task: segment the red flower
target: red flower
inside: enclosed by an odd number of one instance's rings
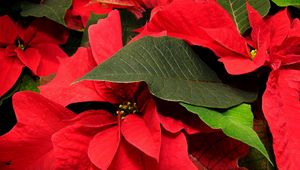
[[[187,1],[183,2],[179,1],[174,2],[162,8],[155,9],[150,21],[144,28],[141,33],[136,39],[142,36],[149,35],[154,35],[164,31],[168,36],[180,38],[188,42],[193,45],[197,45],[209,48],[220,58],[219,61],[223,62],[228,73],[233,74],[243,74],[253,71],[263,65],[268,65],[276,69],[281,65],[285,65],[295,63],[300,61],[299,52],[297,45],[300,41],[300,35],[296,32],[300,29],[299,20],[295,19],[292,24],[287,14],[287,10],[284,10],[269,18],[264,19],[253,9],[248,5],[249,16],[250,24],[252,28],[252,32],[249,40],[242,37],[237,30],[229,14],[214,1],[201,2]]]
[[[57,104],[33,92],[20,92],[13,96],[13,102],[18,122],[16,126],[9,132],[0,138],[0,169],[88,169],[142,169],[147,168],[158,169],[166,169],[170,168],[183,169],[196,169],[188,157],[186,140],[183,133],[171,134],[161,129],[157,116],[156,108],[153,100],[146,102],[142,107],[138,106],[139,112],[131,115],[130,109],[124,109],[125,104],[121,107],[116,117],[109,113],[103,110],[93,111],[94,110],[84,112],[77,115]],[[128,113],[127,117],[121,111]],[[137,109],[134,106],[131,110]]]
[[[189,134],[193,134],[201,132],[209,132],[213,131],[201,122],[197,116],[190,113],[177,104],[159,100],[156,104],[145,87],[138,89],[139,84],[121,84],[105,82],[101,82],[85,81],[70,85],[73,81],[81,77],[97,65],[101,63],[111,56],[122,47],[120,19],[117,11],[112,11],[106,19],[100,20],[97,24],[90,27],[89,32],[91,49],[80,48],[74,56],[65,60],[65,62],[61,65],[57,74],[53,81],[41,87],[40,88],[43,95],[64,105],[72,103],[87,101],[100,101],[109,102],[117,106],[121,103],[120,109],[116,115],[120,117],[114,121],[118,123],[98,133],[90,143],[92,150],[89,150],[89,155],[92,161],[97,167],[102,168],[122,169],[120,162],[126,161],[131,166],[144,169],[140,163],[149,164],[156,169],[164,169],[173,165],[172,169],[194,168],[187,156],[187,151],[179,149],[180,145],[185,149],[187,145],[185,137],[182,132],[183,129]],[[139,112],[138,114],[132,114],[122,117],[121,111],[124,106],[128,108],[127,103],[128,101],[137,103]],[[237,165],[227,161],[228,167],[236,167]],[[137,160],[142,151],[143,160]],[[210,155],[205,155],[202,159],[207,160]],[[234,162],[241,155],[234,156]],[[208,164],[201,160],[206,168]],[[178,159],[177,154],[183,157]],[[160,153],[158,158],[158,151],[160,147]],[[236,152],[243,152],[243,149]],[[175,151],[171,155],[170,151]],[[102,31],[107,29],[108,32]],[[125,114],[127,110],[123,110]],[[155,160],[159,162],[155,164]]]
[[[59,60],[63,59],[68,57],[66,53],[59,47],[60,44],[64,44],[67,41],[68,35],[65,28],[49,20],[43,19],[37,19],[32,22],[28,28],[24,29],[20,28],[18,31],[19,37],[17,40],[17,44],[19,48],[16,48],[15,52],[21,61],[35,74],[39,76],[43,76],[48,75],[57,71],[59,64]]]
[[[7,16],[2,16],[0,19],[0,61],[1,59],[0,66],[0,85],[1,83],[0,92],[0,97],[4,94],[14,85],[22,71],[23,65],[23,64],[19,59],[15,57],[14,49],[16,48],[14,44],[17,38],[17,30],[16,26],[11,19]]]
[[[62,64],[55,79],[46,85],[40,88],[42,94],[65,105],[76,102],[89,101],[103,101],[112,103],[120,109],[117,113],[118,118],[108,115],[114,120],[115,124],[108,128],[98,132],[91,141],[88,153],[91,160],[98,168],[105,169],[109,167],[112,169],[119,169],[123,166],[122,162],[126,162],[130,168],[136,168],[141,169],[145,168],[143,164],[150,164],[155,170],[159,167],[164,169],[171,166],[177,169],[185,167],[195,168],[191,161],[189,160],[187,152],[187,146],[185,136],[179,131],[187,126],[181,121],[174,120],[165,116],[158,116],[155,104],[148,91],[144,89],[138,91],[139,83],[129,84],[121,84],[105,82],[98,82],[84,81],[69,86],[69,84],[80,77],[85,74],[98,64],[101,63],[122,47],[121,30],[120,19],[118,11],[112,11],[106,19],[101,20],[95,25],[91,26],[89,30],[90,42],[92,52],[88,49],[80,48],[74,56],[65,60],[64,64]],[[172,130],[173,134],[163,130],[159,127],[162,121],[167,128]],[[169,152],[173,149],[178,150],[178,155],[170,156]],[[193,128],[186,128],[193,132],[199,132]],[[134,111],[140,113],[125,115]],[[139,159],[141,154],[143,161]],[[167,157],[168,161],[163,160]],[[133,105],[136,101],[137,105]],[[107,32],[102,31],[107,30]]]
[[[8,16],[2,16],[0,19],[1,26],[0,30],[2,34],[0,40],[1,45],[0,50],[0,60],[1,58],[0,67],[0,81],[1,85],[0,92],[0,96],[7,92],[14,84],[17,80],[22,71],[22,68],[25,66],[29,68],[33,73],[39,76],[47,75],[55,72],[57,69],[59,63],[58,59],[66,57],[68,56],[59,48],[58,44],[61,44],[65,42],[67,38],[67,33],[61,30],[65,29],[59,29],[60,32],[56,32],[57,30],[52,28],[57,25],[47,20],[36,20],[25,30],[19,28],[15,24]]]

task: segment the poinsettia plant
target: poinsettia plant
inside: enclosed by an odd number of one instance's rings
[[[0,2],[0,170],[29,170],[46,169],[83,170],[87,169],[100,170],[113,169],[117,170],[170,169],[209,169],[213,170],[246,169],[297,169],[300,165],[299,151],[300,129],[298,122],[300,118],[300,2],[292,0],[115,0],[18,0]]]

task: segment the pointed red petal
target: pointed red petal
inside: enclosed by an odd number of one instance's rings
[[[90,144],[88,150],[88,154],[91,161],[96,166],[101,169],[107,169],[110,165],[116,153],[119,146],[120,140],[120,136],[119,131],[117,126],[115,126],[101,131],[96,135],[94,137],[90,142]]]
[[[52,139],[53,145],[53,150],[55,157],[54,167],[57,169],[86,169],[91,166],[91,162],[87,154],[89,143],[93,137],[99,130],[99,128],[91,128],[75,125],[71,126],[69,126],[60,130],[53,135],[51,139]]]
[[[271,39],[270,44],[271,48],[274,47],[281,45],[283,41],[287,38],[289,31],[290,33],[291,25],[291,19],[289,18],[287,9],[286,9],[278,12],[273,16],[266,20],[266,25],[263,26],[266,27],[270,29],[271,33]]]
[[[240,142],[226,136],[223,133],[217,132],[213,133],[201,133],[196,135],[192,135],[188,138],[189,144],[189,151],[193,160],[197,165],[206,169],[211,169],[215,170],[224,169],[244,169],[238,167],[238,159],[243,156],[248,152],[248,147],[244,144]]]
[[[60,129],[63,123],[60,121],[63,120],[70,119],[76,116],[75,115],[75,114],[62,106],[49,100],[38,94],[33,92],[20,92],[16,93],[13,97],[13,104],[15,112],[16,112],[17,122],[24,124],[40,126],[42,127],[46,125],[44,130],[47,131],[55,131],[55,129]],[[41,127],[40,130],[42,130]]]
[[[75,118],[68,120],[68,122],[72,122],[72,124],[81,125],[81,126],[90,127],[102,127],[117,124],[117,120],[112,114],[107,111],[103,110],[89,110],[84,112],[83,112],[76,116]]]
[[[109,168],[109,170],[118,170],[122,169],[131,170],[156,170],[158,169],[156,161],[150,157],[149,157],[128,143],[123,139],[122,139],[120,143],[119,147],[114,159],[111,164]]]
[[[74,81],[78,79],[87,73],[94,68],[96,64],[91,53],[90,49],[86,48],[79,48],[75,54],[72,57],[61,60],[61,64],[57,72],[56,77],[52,81],[45,85],[39,87],[40,93],[46,97],[59,103],[65,106],[71,103],[81,102],[88,101],[101,101],[101,97],[100,97],[95,89],[95,85],[94,82],[86,81],[81,82],[71,85]]]
[[[0,138],[0,166],[2,170],[4,166],[8,169],[27,169],[31,170],[38,169],[50,169],[53,158],[52,151],[51,135],[66,125],[66,123],[62,121],[64,120],[72,118],[76,115],[63,107],[33,92],[18,92],[13,97],[13,104],[17,119],[17,124],[12,130]]]
[[[0,67],[0,85],[1,83],[0,90],[0,97],[2,96],[15,84],[19,77],[22,71],[22,68],[25,66],[20,62],[19,58],[6,56],[6,54],[4,50],[0,49],[0,60],[1,58]]]
[[[166,132],[162,134],[162,140],[160,157],[159,164],[159,169],[164,169],[189,170],[197,170],[196,166],[195,166],[189,158],[187,142],[184,134],[183,133],[175,134],[170,134]]]
[[[27,67],[35,74],[37,74],[37,70],[41,59],[41,56],[37,49],[31,48],[29,48],[24,51],[18,48],[16,48],[15,53],[16,51],[17,55],[19,58],[24,64]]]
[[[14,44],[14,43],[16,39],[18,34],[17,33],[17,29],[15,23],[11,20],[9,16],[5,15],[0,17],[0,44],[5,45]]]
[[[109,58],[121,48],[122,48],[122,33],[120,17],[119,13],[117,10],[113,10],[115,11],[110,12],[107,18],[103,19],[100,19],[97,24],[93,25],[90,26],[88,31],[89,33],[89,40],[93,55],[98,65],[99,64],[103,62],[107,59]]]
[[[176,0],[164,7],[158,10],[154,9],[155,11],[151,18],[150,22],[146,25],[144,30],[141,34],[142,36],[156,34],[166,30],[168,36],[179,38],[184,40],[188,42],[193,45],[197,45],[207,47],[215,51],[219,51],[214,48],[224,48],[228,50],[231,50],[239,54],[246,55],[245,47],[246,49],[245,42],[246,43],[240,35],[231,18],[229,14],[217,3],[213,1],[198,2],[192,1],[184,1],[184,2]],[[217,45],[212,43],[218,41]],[[219,32],[224,32],[224,34],[219,34]],[[236,41],[238,43],[231,43]]]
[[[160,131],[157,131],[157,129],[149,128],[144,120],[138,116],[132,114],[132,115],[125,116],[127,117],[122,121],[121,128],[122,134],[127,141],[141,151],[150,156],[158,161],[159,160],[160,142]]]
[[[276,158],[277,165],[279,169],[297,169],[300,165],[300,157],[299,152],[300,146],[299,142],[300,134],[300,129],[299,125],[300,117],[300,102],[299,98],[300,90],[300,70],[279,70],[277,71],[272,71],[269,77],[266,90],[263,96],[263,111],[271,130],[273,138],[273,145]]]
[[[251,36],[254,43],[256,46],[258,43],[258,39],[261,34],[261,32],[260,34],[261,29],[268,30],[270,29],[266,27],[265,26],[266,23],[263,20],[262,16],[250,5],[249,6],[248,2],[246,8],[247,6],[248,16],[249,22],[252,28]],[[264,35],[262,36],[266,36],[268,35]],[[257,48],[257,45],[256,47],[253,48]]]
[[[223,63],[226,69],[229,74],[236,75],[243,74],[251,72],[255,70],[259,67],[263,65],[263,62],[257,63],[253,62],[250,58],[248,59],[243,58],[239,57],[231,56],[226,56],[219,59],[219,61]],[[259,61],[261,61],[260,59]]]
[[[16,125],[10,132],[5,135],[1,136],[0,141],[0,169],[3,170],[26,169],[29,170],[43,169],[47,169],[51,168],[52,162],[54,156],[52,152],[51,153],[52,145],[50,139],[50,134],[42,133],[41,134],[37,127],[33,126],[33,127],[21,125]]]
[[[56,72],[58,68],[59,64],[59,60],[69,57],[67,55],[58,45],[54,44],[50,44],[44,43],[45,44],[41,44],[33,46],[31,47],[37,49],[41,56],[41,58],[37,72],[37,75],[40,76],[45,76]]]

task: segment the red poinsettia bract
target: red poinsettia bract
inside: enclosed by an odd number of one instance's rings
[[[295,19],[292,24],[286,10],[282,10],[270,18],[264,19],[249,5],[247,5],[249,16],[250,24],[252,28],[251,37],[246,39],[240,35],[236,27],[229,14],[217,3],[213,1],[202,1],[198,2],[192,1],[174,1],[173,3],[155,11],[151,18],[150,22],[146,24],[139,37],[147,35],[153,35],[164,31],[168,36],[180,38],[187,41],[191,44],[206,47],[212,50],[220,58],[219,61],[223,62],[228,73],[233,74],[242,74],[250,72],[264,65],[269,65],[277,68],[281,65],[288,65],[299,61],[299,51],[296,44],[299,43],[299,35],[297,31],[299,28],[299,20]]]
[[[63,28],[57,30],[52,28],[56,25],[52,22],[48,20],[38,19],[34,21],[28,28],[24,29],[19,27],[7,16],[2,16],[0,19],[0,29],[1,33],[0,40],[1,47],[0,48],[0,85],[1,83],[0,92],[0,96],[7,92],[14,84],[17,80],[22,71],[25,66],[29,68],[35,75],[42,76],[48,75],[55,72],[57,70],[59,63],[59,59],[67,57],[67,55],[62,51],[58,45],[66,42],[68,35]]]
[[[33,92],[19,92],[13,96],[13,102],[18,122],[12,130],[6,134],[0,137],[0,165],[1,169],[66,169],[147,169],[166,169],[170,168],[183,169],[195,169],[195,167],[188,157],[186,140],[183,133],[171,134],[160,130],[160,126],[153,111],[156,109],[150,102],[145,105],[145,111],[144,115],[128,114],[122,121],[118,123],[119,118],[104,110],[94,110],[86,111],[77,115],[62,106],[51,101]]]
[[[237,30],[229,14],[216,3],[212,1],[202,2],[187,1],[183,2],[175,1],[163,8],[156,9],[152,16],[150,22],[143,28],[141,33],[137,38],[147,35],[156,35],[162,32],[168,36],[180,38],[192,44],[209,48],[219,57],[219,61],[223,62],[228,73],[233,74],[242,74],[251,72],[262,66],[270,67],[273,70],[270,75],[267,88],[263,98],[263,106],[265,115],[272,132],[274,140],[274,148],[278,167],[285,169],[292,167],[297,167],[297,163],[299,159],[298,154],[288,149],[293,146],[293,150],[299,150],[299,146],[288,142],[300,138],[299,134],[296,133],[298,128],[294,125],[294,121],[298,119],[297,111],[300,106],[299,100],[294,100],[292,96],[299,96],[299,86],[290,87],[292,81],[299,81],[290,78],[289,72],[293,72],[297,73],[300,68],[295,64],[300,62],[300,52],[299,50],[300,36],[299,32],[300,28],[299,19],[290,19],[287,9],[280,11],[274,15],[263,19],[262,16],[249,5],[247,7],[249,19],[252,30],[250,36],[246,38],[242,37]],[[292,94],[285,96],[280,94],[284,91],[275,87],[282,85],[282,90],[284,85],[279,81],[285,82],[289,80],[285,85],[287,89],[290,89]],[[294,107],[285,108],[285,104],[290,102],[292,99]],[[286,71],[286,67],[294,70]],[[289,132],[295,132],[291,136]],[[286,134],[283,141],[283,134]],[[283,128],[284,124],[288,124]],[[286,161],[289,157],[290,160]],[[295,162],[294,164],[289,162]]]
[[[91,13],[98,14],[105,14],[109,13],[112,9],[112,7],[105,6],[100,4],[101,3],[91,3],[91,1],[89,0],[73,0],[71,8],[68,10],[67,10],[65,18],[66,23],[68,26],[69,27],[76,30],[80,30],[87,26],[86,25],[90,16],[91,16]]]
[[[39,87],[42,95],[61,104],[65,106],[71,103],[81,102],[88,101],[108,101],[107,96],[101,94],[97,92],[97,88],[105,87],[107,83],[105,82],[84,81],[77,83],[71,85],[73,82],[89,72],[99,64],[103,62],[110,57],[122,47],[122,36],[121,23],[119,13],[116,9],[115,11],[110,12],[106,19],[102,19],[98,21],[98,23],[89,27],[89,32],[90,48],[79,48],[73,57],[64,59],[62,62],[63,63],[59,68],[55,78],[50,82],[43,86]]]
[[[266,91],[264,92],[263,99],[263,111],[266,118],[270,127],[273,137],[273,142],[274,150],[276,157],[277,164],[279,169],[297,169],[300,165],[300,156],[298,151],[300,147],[299,141],[300,135],[300,129],[299,125],[300,115],[300,102],[299,98],[300,92],[300,70],[284,69],[271,72],[267,85]]]
[[[187,159],[186,154],[178,150],[177,153],[184,156],[182,160],[173,161],[172,155],[161,156],[164,154],[169,154],[169,152],[161,152],[165,148],[172,147],[169,150],[180,146],[169,140],[168,145],[163,144],[165,135],[169,135],[177,138],[180,136],[183,146],[187,146],[185,136],[181,131],[184,129],[188,134],[193,134],[201,132],[205,132],[209,133],[212,131],[200,121],[198,117],[188,112],[177,104],[172,104],[163,101],[155,102],[144,85],[139,83],[129,84],[122,84],[106,82],[83,81],[70,85],[74,81],[79,78],[110,57],[122,47],[122,40],[120,19],[118,11],[112,11],[106,19],[101,20],[96,24],[89,27],[89,37],[91,48],[80,48],[74,56],[65,60],[61,65],[55,78],[49,83],[40,87],[41,94],[52,100],[54,100],[65,106],[72,103],[91,101],[97,101],[108,102],[116,106],[119,114],[123,107],[128,108],[132,103],[136,102],[138,106],[140,114],[129,114],[124,116],[116,114],[116,116],[121,116],[115,121],[119,121],[118,126],[114,126],[106,130],[105,133],[99,133],[99,139],[104,138],[111,139],[115,142],[109,142],[115,146],[110,149],[110,155],[105,155],[100,157],[98,152],[89,152],[91,156],[98,160],[98,166],[107,167],[113,158],[112,166],[117,166],[117,162],[123,160],[117,155],[113,155],[116,151],[117,145],[121,148],[128,142],[135,146],[152,158],[147,160],[145,163],[150,164],[153,160],[158,159],[160,168],[173,166],[176,169],[192,167]],[[245,154],[245,146],[236,148],[241,154],[237,154],[231,158],[219,157],[222,163],[212,164],[208,161],[209,157],[217,152],[202,153],[199,146],[192,150],[192,154],[197,153],[192,160],[198,164],[200,163],[204,167],[217,169],[225,165],[231,168],[237,168],[237,159],[241,156]],[[144,148],[140,142],[135,138],[145,138],[148,130],[145,128],[145,123],[152,132],[157,137],[148,139],[150,143],[154,138],[157,143],[152,143],[152,148],[157,148],[149,152],[149,148]],[[98,146],[99,152],[103,150],[108,150],[107,144],[96,145],[100,142],[98,141],[93,144]],[[136,131],[133,135],[134,129],[144,129],[145,134],[137,133]],[[155,155],[159,146],[161,148],[159,160]],[[225,140],[223,144],[230,144],[230,140]],[[218,150],[226,155],[228,151]],[[197,138],[190,141],[197,142]],[[160,135],[160,145],[158,144],[159,138]],[[141,92],[139,87],[143,87]],[[132,132],[132,136],[127,134]],[[127,110],[123,110],[124,114]],[[176,153],[172,154],[176,157]]]

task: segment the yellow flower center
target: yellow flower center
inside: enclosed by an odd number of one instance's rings
[[[251,57],[251,59],[254,59],[255,55],[256,57],[257,51],[255,48],[254,50],[252,50],[250,51]]]
[[[20,48],[23,52],[25,50],[25,46],[22,40],[18,38],[16,42],[18,48]]]
[[[129,114],[136,113],[138,112],[137,105],[135,102],[131,102],[127,101],[129,102],[124,102],[118,106],[118,111],[117,109],[116,114],[122,118],[123,118],[127,115]]]

